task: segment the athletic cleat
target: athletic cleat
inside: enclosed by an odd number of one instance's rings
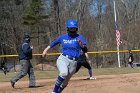
[[[37,88],[34,86],[29,86],[29,88]]]
[[[97,78],[93,77],[88,78],[91,80],[95,80]]]
[[[94,77],[89,77],[86,79],[91,80],[96,80],[96,78]]]
[[[15,81],[14,83],[11,79],[10,81],[11,85],[14,89]]]

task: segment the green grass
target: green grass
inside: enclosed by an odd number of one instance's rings
[[[121,74],[136,73],[140,73],[140,68],[130,69],[132,68],[101,68],[97,69],[93,69],[93,74],[94,76],[103,75],[108,75]],[[55,79],[57,77],[58,73],[58,71],[56,70],[52,70],[54,71],[35,71],[35,75],[37,80],[42,79]],[[9,81],[12,77],[16,75],[16,73],[12,72],[10,72],[6,75],[4,75],[1,71],[0,76],[0,82],[5,82]],[[73,76],[75,77],[84,76],[88,76],[88,72],[87,72],[88,70],[84,68],[83,68],[79,70],[80,71]],[[28,78],[28,76],[24,76],[26,77],[22,78],[22,80],[27,80]]]

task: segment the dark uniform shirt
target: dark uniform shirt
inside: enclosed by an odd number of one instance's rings
[[[129,57],[129,62],[133,62],[134,60],[133,54],[130,54]]]
[[[30,43],[28,43],[24,41],[20,46],[19,53],[19,59],[22,60],[28,60],[32,59],[32,50],[29,44]]]

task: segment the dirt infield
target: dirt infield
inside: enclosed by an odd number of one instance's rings
[[[62,92],[65,93],[140,93],[140,73],[134,73],[132,74],[111,75],[105,75],[97,76],[97,79],[95,80],[85,80],[86,77],[73,77],[69,83],[68,87]],[[28,86],[28,82],[26,81],[20,81],[16,83],[15,89],[14,89],[11,87],[9,82],[0,82],[0,93],[51,93],[54,85],[55,81],[54,79],[48,79],[44,80],[37,80],[37,87],[35,88],[29,89]]]

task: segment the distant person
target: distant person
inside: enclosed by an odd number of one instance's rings
[[[129,67],[134,68],[133,65],[134,58],[132,52],[130,51],[129,53],[128,64]]]
[[[15,83],[22,78],[28,74],[29,76],[29,88],[34,88],[35,86],[35,78],[34,74],[33,67],[30,61],[32,58],[32,52],[33,46],[31,47],[29,43],[30,43],[30,36],[29,35],[25,35],[23,39],[23,41],[21,45],[20,44],[19,54],[19,58],[21,66],[21,68],[20,72],[15,75],[17,76],[15,76],[10,80],[11,84],[11,85],[14,89],[15,85]]]
[[[4,73],[6,76],[7,72],[9,72],[7,66],[6,68],[5,62],[2,62],[0,66],[0,68]]]
[[[88,71],[89,77],[87,79],[91,80],[95,80],[96,78],[92,76],[92,69],[90,65],[91,62],[90,62],[87,52],[85,53],[86,52],[82,52],[77,62],[76,73],[78,72],[81,67],[82,66],[83,66],[88,69]]]

